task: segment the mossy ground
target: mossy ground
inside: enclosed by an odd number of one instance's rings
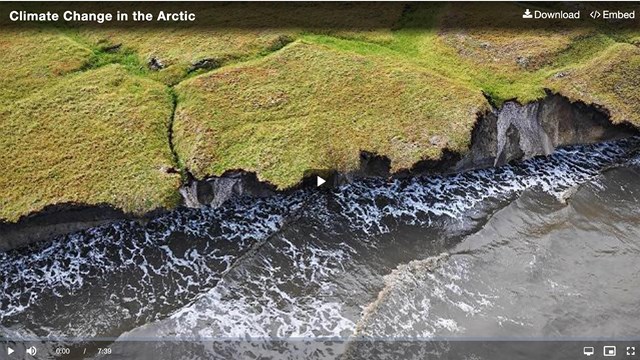
[[[178,157],[185,159],[186,166],[199,178],[208,174],[220,175],[229,169],[238,168],[257,172],[261,179],[270,181],[281,187],[289,187],[300,180],[305,170],[312,168],[333,168],[347,171],[358,167],[360,149],[391,156],[394,170],[408,168],[425,157],[439,158],[444,148],[462,152],[469,146],[469,135],[478,114],[489,109],[481,93],[410,63],[387,62],[381,59],[341,51],[322,45],[298,42],[263,60],[232,67],[184,82],[177,87],[179,108],[176,113],[174,132]]]
[[[187,168],[198,176],[219,175],[230,169],[240,168],[257,172],[260,178],[282,187],[295,183],[307,168],[336,168],[345,170],[357,168],[359,151],[364,150],[388,156],[394,170],[404,169],[421,159],[438,159],[443,148],[464,152],[468,145],[472,126],[478,113],[487,109],[488,103],[480,94],[485,93],[498,105],[509,99],[529,102],[543,97],[553,78],[568,68],[585,66],[609,51],[618,41],[609,34],[596,28],[540,29],[533,27],[510,28],[508,23],[501,24],[478,4],[431,4],[410,8],[394,30],[381,29],[356,35],[343,36],[307,32],[297,42],[266,58],[223,69],[183,82],[176,90],[180,96],[175,128],[177,149]],[[502,4],[503,18],[520,18],[524,8],[516,5]],[[623,90],[630,99],[636,95],[631,81]],[[626,72],[638,71],[638,65],[628,60]],[[634,106],[608,101],[621,110]],[[595,85],[586,86],[596,94],[602,90]],[[573,96],[593,103],[589,97]],[[632,120],[628,111],[622,116]]]
[[[619,43],[610,47],[598,56],[581,65],[567,67],[561,77],[550,78],[547,83],[549,87],[555,91],[563,94],[572,99],[601,106],[608,110],[611,118],[615,122],[628,121],[640,127],[640,47],[624,43]]]
[[[163,86],[152,81],[130,75],[119,65],[109,65],[98,70],[69,76],[53,86],[33,93],[15,102],[10,109],[1,109],[0,168],[7,169],[0,178],[0,218],[15,220],[21,215],[39,210],[50,204],[68,203],[109,204],[132,213],[142,213],[158,207],[174,207],[178,201],[175,191],[180,181],[179,175],[166,172],[173,166],[171,152],[167,145],[167,132],[172,109],[169,95]]]
[[[0,87],[2,91],[0,98],[0,106],[10,105],[16,100],[26,96],[44,86],[50,86],[56,83],[65,75],[80,68],[91,55],[91,51],[63,35],[60,31],[48,29],[30,29],[26,30],[6,30],[0,31]]]
[[[164,66],[156,71],[149,72],[148,76],[172,86],[185,78],[204,72],[193,67],[200,60],[209,59],[215,68],[249,60],[263,56],[279,49],[305,32],[305,27],[313,28],[315,32],[326,33],[347,37],[358,37],[365,33],[373,34],[373,31],[351,31],[341,28],[347,25],[351,27],[364,28],[385,24],[390,27],[401,18],[403,4],[378,3],[363,7],[355,4],[343,4],[339,7],[324,3],[309,3],[294,7],[278,4],[233,3],[214,6],[193,4],[191,11],[198,14],[198,24],[192,25],[188,23],[164,27],[131,24],[125,28],[105,28],[83,27],[73,30],[78,36],[91,42],[105,47],[121,44],[138,54],[141,60],[146,63],[153,58],[158,60]],[[176,6],[175,10],[183,10],[183,6]]]
[[[0,219],[13,220],[49,205],[70,202],[89,204],[107,203],[135,214],[177,204],[180,175],[170,169],[187,170],[199,177],[218,175],[232,169],[255,170],[260,178],[282,187],[294,185],[308,168],[332,168],[348,171],[357,167],[359,151],[365,150],[390,157],[394,171],[410,167],[419,160],[439,158],[444,148],[464,152],[469,144],[471,130],[478,114],[490,106],[483,93],[498,105],[512,98],[524,103],[543,97],[547,88],[574,99],[606,107],[614,120],[640,124],[638,91],[640,68],[638,50],[640,32],[599,26],[536,28],[520,21],[517,29],[499,19],[518,18],[524,8],[519,4],[500,4],[500,18],[474,4],[374,4],[365,11],[355,5],[300,4],[296,9],[238,3],[212,11],[203,5],[196,10],[211,27],[168,26],[162,27],[143,26],[0,29],[0,132],[0,165],[5,170],[0,177]],[[214,66],[196,70],[193,65],[203,59],[213,60]],[[163,63],[163,69],[149,69],[148,60],[155,57]],[[170,133],[177,153],[171,150]]]

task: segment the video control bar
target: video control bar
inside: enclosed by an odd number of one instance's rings
[[[154,360],[192,358],[258,359],[271,358],[304,359],[415,359],[435,358],[440,359],[532,360],[613,359],[640,360],[640,340],[611,341],[593,340],[568,341],[528,340],[503,341],[483,340],[383,340],[361,339],[294,339],[282,340],[260,339],[243,340],[235,339],[223,339],[194,341],[180,340],[139,340],[35,341],[2,341],[0,348],[2,352],[0,359],[150,359]]]

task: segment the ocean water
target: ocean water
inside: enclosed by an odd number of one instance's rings
[[[180,209],[159,217],[144,225],[122,221],[0,254],[0,335],[10,338],[53,338],[79,347],[71,338],[95,337],[119,343],[134,339],[200,340],[249,339],[241,348],[196,342],[174,359],[202,355],[212,358],[255,358],[267,356],[279,358],[347,358],[361,339],[516,338],[630,337],[640,333],[640,225],[639,138],[633,138],[594,145],[569,147],[552,155],[498,168],[472,171],[460,174],[399,179],[365,179],[327,191],[307,190],[261,199],[237,199],[219,208]],[[259,341],[270,339],[300,342],[295,351]],[[56,357],[53,349],[43,342],[41,354],[45,357]],[[303,343],[313,339],[336,339],[337,343]],[[97,351],[87,341],[90,357]],[[158,342],[158,351],[171,351]]]

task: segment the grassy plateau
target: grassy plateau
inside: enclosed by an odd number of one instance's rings
[[[518,19],[524,8],[518,4],[500,4],[502,17],[481,8],[485,4],[384,4],[371,5],[366,12],[354,5],[301,4],[295,9],[237,3],[213,10],[203,6],[194,10],[210,27],[197,27],[189,25],[96,27],[86,26],[32,27],[19,30],[14,27],[0,27],[0,163],[0,220],[11,221],[55,204],[107,204],[136,215],[180,203],[179,188],[187,171],[199,179],[237,169],[257,172],[258,178],[285,189],[298,183],[306,169],[329,168],[348,172],[358,168],[361,150],[389,157],[393,171],[407,169],[420,160],[441,158],[444,148],[463,153],[469,148],[471,132],[479,114],[489,111],[491,102],[498,105],[513,99],[526,103],[542,98],[548,88],[573,100],[603,107],[614,121],[640,125],[640,32],[587,23],[583,26],[568,28],[559,23],[540,28],[520,20],[516,28],[503,19]]]

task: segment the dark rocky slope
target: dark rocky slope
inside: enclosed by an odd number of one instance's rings
[[[472,145],[470,150],[455,166],[455,170],[502,165],[511,161],[529,158],[540,155],[550,155],[557,147],[569,145],[593,143],[628,136],[638,132],[635,128],[628,124],[615,125],[610,122],[608,113],[603,109],[577,102],[571,102],[565,97],[555,94],[548,94],[545,98],[539,101],[523,105],[513,101],[507,102],[499,109],[495,109],[478,122],[472,135]]]

